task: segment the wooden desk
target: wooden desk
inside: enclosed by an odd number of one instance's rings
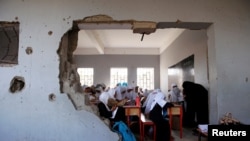
[[[180,131],[180,138],[182,138],[182,133],[183,131],[182,126],[183,114],[183,110],[182,105],[174,105],[174,107],[168,108],[168,112],[170,125],[170,129],[172,129],[172,120],[173,116],[179,116]]]
[[[122,107],[126,108],[125,109],[125,115],[127,118],[127,124],[130,125],[130,119],[129,121],[130,116],[138,116],[140,120],[141,111],[141,107],[139,106],[131,105],[127,105]]]
[[[141,124],[140,120],[141,116],[141,108],[140,106],[132,105],[126,105],[122,107],[126,108],[125,109],[125,115],[127,118],[127,124],[129,128],[130,126],[130,116],[138,116],[139,128],[141,133]],[[140,137],[141,139],[141,136]]]

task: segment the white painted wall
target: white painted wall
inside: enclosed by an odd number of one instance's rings
[[[168,67],[170,67],[178,63],[184,59],[192,55],[194,55],[194,65],[195,71],[194,69],[195,77],[195,82],[202,84],[204,87],[209,88],[208,82],[207,53],[207,41],[206,30],[186,30],[162,53],[160,58],[161,76],[167,78],[168,74]],[[163,86],[167,84],[168,84],[168,79],[161,79],[161,87],[163,87],[163,92],[167,92],[170,87],[165,87]],[[170,84],[171,85],[166,85],[168,86],[172,85]]]
[[[90,67],[94,68],[94,84],[103,83],[104,83],[108,86],[110,86],[110,68],[115,67],[124,67],[128,69],[128,84],[133,85],[137,85],[137,67],[147,67],[154,68],[155,76],[154,75],[155,84],[155,88],[160,88],[160,80],[159,59],[159,55],[75,55],[74,58],[75,63],[76,63],[78,68],[85,67]],[[134,80],[134,84],[133,83]]]
[[[195,83],[198,83],[202,85],[207,89],[209,90],[208,70],[207,63],[207,39],[206,30],[186,30],[160,55],[160,66],[161,78],[168,78],[168,68],[178,63],[184,59],[192,55],[194,55],[194,77]],[[161,79],[161,86],[163,93],[167,93],[168,89],[170,89],[171,84],[169,84],[168,79]],[[178,85],[182,90],[182,83]],[[182,80],[185,81],[187,80]],[[217,109],[212,109],[215,110]]]
[[[178,19],[187,22],[211,22],[215,24],[207,30],[208,38],[208,44],[210,84],[210,94],[214,99],[213,105],[219,105],[212,110],[218,111],[213,116],[214,123],[226,112],[232,112],[235,117],[245,123],[250,123],[249,101],[250,97],[249,92],[249,87],[250,67],[249,63],[250,57],[249,53],[250,35],[250,2],[247,0],[215,0],[205,1],[163,0],[154,1],[116,0],[105,0],[101,1],[97,0],[45,0],[41,1],[25,0],[0,0],[0,21],[15,21],[16,17],[20,23],[19,62],[17,66],[0,68],[1,81],[0,84],[0,135],[3,140],[28,140],[32,141],[47,140],[94,140],[116,140],[117,136],[107,131],[107,129],[99,120],[95,120],[95,116],[84,111],[74,111],[72,103],[67,98],[65,94],[60,94],[59,89],[58,69],[59,65],[58,56],[56,52],[59,46],[60,40],[63,34],[71,28],[73,20],[81,19],[85,17],[100,14],[105,14],[110,16],[117,20],[122,20],[129,19],[172,22]],[[17,75],[24,76],[26,83],[25,89],[21,92],[14,95],[9,93],[8,90],[11,79]],[[48,102],[48,94],[55,93],[57,97],[57,101],[53,103]],[[33,48],[33,55],[25,55],[25,49],[29,46]],[[54,33],[50,36],[47,34],[50,30]]]

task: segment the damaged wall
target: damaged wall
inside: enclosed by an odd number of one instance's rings
[[[66,93],[61,93],[59,77],[60,59],[57,53],[62,38],[72,27],[72,21],[93,15],[102,14],[109,15],[118,20],[125,19],[134,19],[142,21],[175,21],[178,19],[189,22],[205,22],[214,23],[212,27],[208,29],[208,56],[210,88],[212,110],[219,111],[212,115],[212,122],[216,123],[218,119],[226,112],[231,111],[236,118],[246,123],[250,123],[250,113],[246,112],[249,108],[249,88],[250,66],[247,65],[250,59],[249,53],[250,35],[249,1],[245,0],[233,0],[229,1],[225,0],[195,1],[183,1],[179,3],[174,0],[144,1],[142,5],[141,1],[127,0],[111,0],[107,3],[106,1],[89,0],[75,1],[77,0],[67,1],[56,0],[52,1],[46,0],[41,1],[23,0],[18,1],[12,0],[1,0],[0,5],[0,21],[16,21],[20,22],[20,35],[19,44],[18,65],[5,67],[1,66],[0,73],[1,78],[0,87],[0,134],[1,140],[51,141],[52,140],[68,141],[91,140],[100,140],[111,141],[119,139],[117,134],[111,132],[101,120],[94,114],[85,110],[76,111]],[[14,76],[20,76],[25,78],[25,86],[23,90],[15,94],[9,93],[10,82]],[[51,93],[55,94],[57,100],[53,101],[49,101],[48,97]],[[28,55],[26,51],[27,46],[32,48],[32,54]],[[163,86],[168,86],[168,84],[160,84]]]
[[[76,109],[77,110],[81,110],[85,108],[83,107],[87,108],[84,103],[84,95],[82,87],[81,89],[80,78],[77,72],[77,70],[76,63],[75,65],[72,58],[73,56],[73,52],[75,49],[77,45],[77,40],[78,30],[71,30],[65,34],[64,35],[61,40],[61,42],[59,48],[57,52],[59,56],[60,61],[59,68],[59,74],[60,92],[62,93],[66,93],[69,97]]]

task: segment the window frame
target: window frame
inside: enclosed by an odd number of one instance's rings
[[[92,86],[94,83],[94,68],[88,67],[84,67],[80,68],[77,68],[77,72],[78,72],[81,85],[83,85]],[[83,77],[87,75],[85,74],[86,75],[83,74],[85,70],[86,72],[88,68],[90,72],[91,71],[93,71],[89,74],[91,75],[92,72],[92,76],[87,76],[92,78],[87,78],[85,79],[81,77]],[[87,79],[91,79],[91,80],[85,80]],[[91,81],[89,82],[85,83],[87,82],[85,81]],[[92,81],[92,84],[91,82]]]
[[[155,68],[151,67],[138,67],[136,70],[136,74],[137,86],[138,86],[144,89],[153,90],[155,87],[155,79],[154,81],[155,77]],[[151,76],[147,76],[146,77],[150,77],[148,78],[146,78],[146,79],[150,79],[151,80],[146,80],[146,83],[148,84],[143,83],[145,82],[145,80],[145,76],[141,76],[140,75],[142,75],[144,74],[141,74],[142,72],[143,71],[149,71],[151,72],[148,72],[152,74],[147,74]],[[141,80],[142,78],[138,78],[140,77],[144,77],[143,79],[144,79],[144,80]],[[140,82],[143,81],[144,81],[144,82]],[[140,74],[139,76],[139,74],[140,72]],[[149,81],[151,82],[148,82]]]
[[[0,64],[12,64],[17,65],[18,63],[19,45],[19,33],[20,35],[19,29],[20,23],[18,22],[12,22],[0,21],[0,53]]]
[[[123,82],[127,83],[128,79],[128,68],[126,67],[111,67],[110,70],[110,85],[111,87],[115,87],[117,85],[115,84],[121,83],[125,83]],[[117,80],[113,80],[113,75],[112,77],[113,73],[112,75],[112,70],[115,71],[116,71],[116,73],[120,70],[121,71],[122,69],[126,72],[120,72],[121,73],[125,73],[123,80],[124,81],[119,81],[122,79],[118,79],[121,77],[117,76],[116,77]],[[119,75],[118,73],[117,75]]]

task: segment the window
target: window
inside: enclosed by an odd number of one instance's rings
[[[154,68],[137,68],[137,85],[142,88],[145,89],[151,90],[154,89]]]
[[[127,82],[127,68],[111,68],[111,73],[110,77],[111,76],[110,80],[111,80],[110,86],[113,87],[115,87],[117,83],[120,83]]]
[[[80,77],[80,81],[81,85],[85,85],[89,86],[93,85],[94,72],[93,68],[78,68],[77,70]]]
[[[19,34],[19,23],[17,22],[0,22],[0,64],[18,64],[18,58]]]

